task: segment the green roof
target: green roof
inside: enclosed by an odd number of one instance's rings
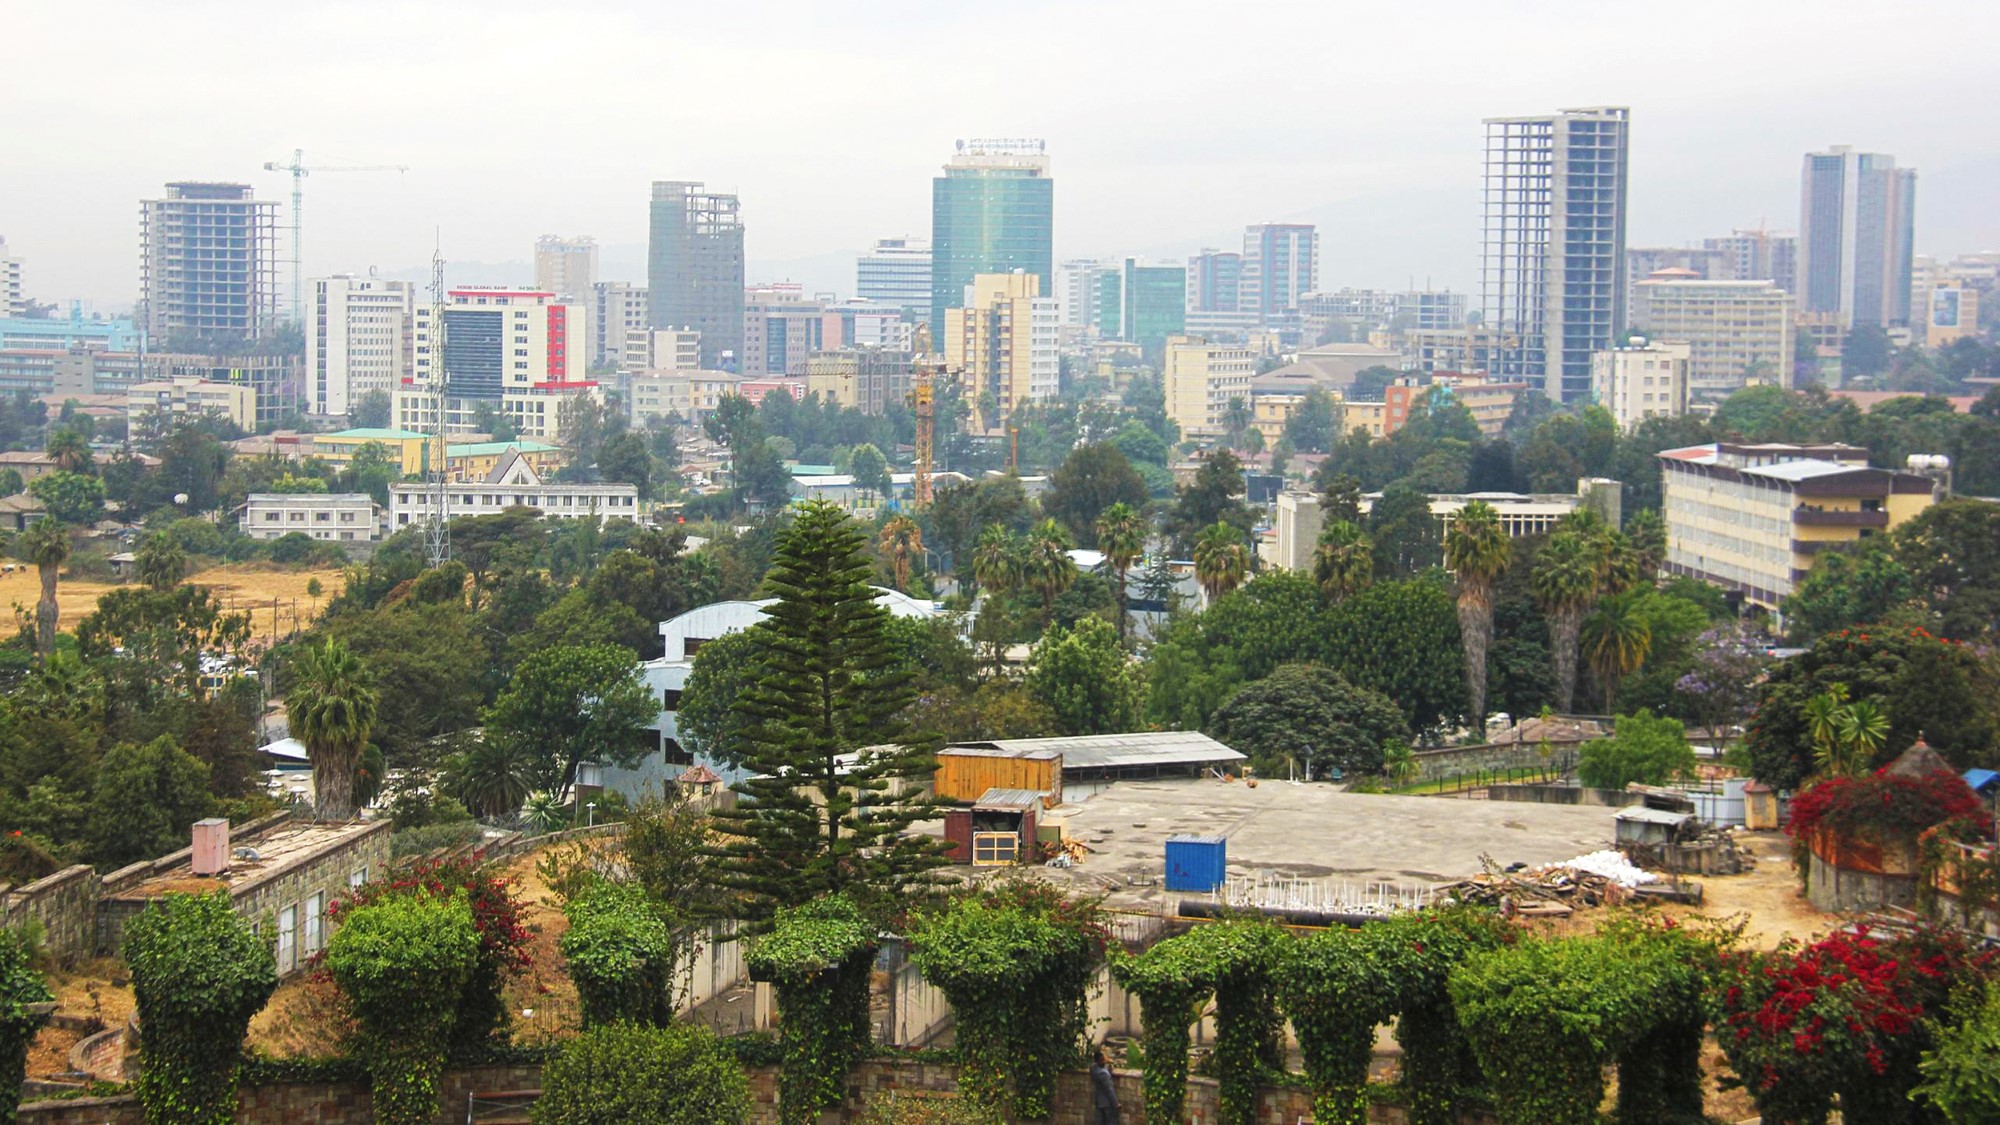
[[[512,449],[524,453],[542,453],[559,451],[559,446],[531,440],[517,440],[447,445],[447,457],[473,457],[499,454]]]
[[[328,440],[382,441],[420,439],[427,437],[424,433],[388,428],[355,428],[328,434],[318,435],[319,439]]]
[[[789,468],[790,473],[794,476],[817,476],[834,475],[837,471],[834,465],[819,465],[799,463],[790,463]]]

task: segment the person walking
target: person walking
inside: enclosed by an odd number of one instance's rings
[[[1100,1047],[1094,1051],[1090,1071],[1091,1082],[1096,1113],[1095,1125],[1118,1125],[1119,1115],[1119,1103],[1114,1079],[1109,1067],[1106,1052]]]

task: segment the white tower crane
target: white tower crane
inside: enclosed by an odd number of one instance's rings
[[[303,178],[312,173],[409,171],[407,165],[357,165],[341,166],[323,165],[309,166],[304,163],[303,150],[295,150],[289,163],[274,161],[263,164],[264,170],[288,172],[292,175],[291,218],[293,281],[292,290],[293,320],[304,331],[303,304],[302,205]]]

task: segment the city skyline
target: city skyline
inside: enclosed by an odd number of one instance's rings
[[[417,5],[393,41],[339,10],[263,16],[219,41],[241,57],[204,75],[204,108],[127,127],[136,92],[180,80],[168,63],[200,46],[215,24],[114,2],[111,34],[84,47],[51,9],[16,14],[17,63],[0,82],[17,104],[53,106],[18,122],[17,154],[0,173],[0,226],[35,298],[126,307],[137,295],[132,204],[175,179],[246,181],[261,200],[288,202],[289,178],[261,164],[300,146],[309,163],[405,163],[410,172],[307,179],[308,275],[417,269],[436,240],[452,262],[527,263],[535,236],[556,230],[597,237],[612,280],[624,249],[645,244],[645,185],[683,176],[743,198],[749,279],[852,291],[852,259],[881,237],[927,230],[929,181],[953,140],[987,134],[1046,137],[1063,186],[1054,239],[1056,257],[1182,257],[1258,221],[1316,222],[1324,238],[1322,285],[1477,287],[1481,120],[1586,104],[1631,105],[1634,116],[1630,245],[1678,244],[1758,225],[1795,228],[1800,154],[1838,144],[1892,154],[1925,177],[1916,252],[1943,255],[2000,246],[2000,217],[1978,204],[2000,173],[2000,127],[1976,114],[1936,115],[1937,104],[1978,104],[1979,50],[2000,14],[1953,10],[1954,36],[1925,40],[1923,56],[1885,53],[1867,69],[1820,67],[1814,60],[1875,48],[1879,8],[1783,4],[1729,13],[1731,34],[1793,48],[1757,68],[1637,68],[1614,52],[1572,52],[1559,74],[1496,67],[1492,60],[1528,50],[1575,5],[1551,4],[1547,19],[1485,22],[1461,35],[1438,36],[1436,15],[1283,9],[1296,42],[1429,40],[1421,74],[1394,52],[1341,51],[1342,66],[1289,70],[1283,83],[1252,82],[1257,52],[1223,47],[1241,19],[1192,7],[1137,21],[1121,3],[1061,9],[1056,23],[991,28],[964,54],[972,13],[884,6],[853,14],[772,3],[755,43],[730,32],[740,21],[690,12],[669,38],[599,5],[553,27],[525,6],[494,5],[491,24],[468,32],[443,5]],[[603,114],[559,147],[531,128],[506,144],[434,125],[411,107],[470,91],[528,123],[551,119],[543,86],[595,91],[610,104],[659,106],[644,119]],[[681,83],[730,83],[746,72],[795,77],[817,91],[769,118],[638,96],[641,85],[670,70]],[[1713,22],[1592,9],[1593,33],[1673,57],[1713,57]],[[903,99],[912,107],[892,136],[854,139],[855,108]],[[516,90],[493,85],[492,69],[533,49],[540,80]],[[1174,78],[1140,99],[1112,79],[1145,71]],[[1004,80],[1013,59],[1043,75],[1082,75],[1027,85]],[[73,83],[78,68],[120,76],[117,81]],[[321,47],[302,61],[288,45],[309,37]],[[411,44],[451,42],[431,59]],[[1120,60],[1096,59],[1115,40]]]

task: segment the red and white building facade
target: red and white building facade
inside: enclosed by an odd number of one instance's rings
[[[549,291],[500,287],[463,287],[450,290],[442,310],[420,303],[414,313],[411,375],[396,394],[395,426],[428,433],[436,426],[439,404],[431,383],[441,361],[445,373],[444,424],[449,434],[484,431],[478,420],[483,405],[512,421],[523,438],[554,440],[559,432],[562,404],[580,395],[602,399],[601,386],[586,373],[592,337],[587,303],[566,301]],[[444,319],[441,349],[435,319],[441,310]]]

